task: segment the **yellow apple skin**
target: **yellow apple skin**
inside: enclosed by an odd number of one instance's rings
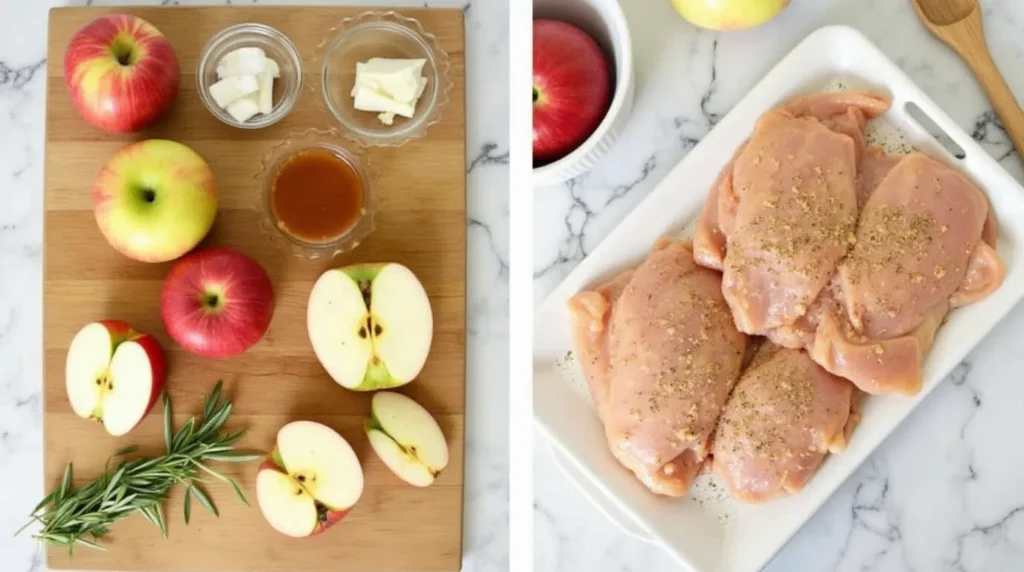
[[[740,30],[758,26],[770,20],[779,13],[789,4],[789,0],[671,0],[674,7],[680,15],[693,24],[700,27],[715,30]]]

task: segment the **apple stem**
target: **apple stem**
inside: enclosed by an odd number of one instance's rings
[[[142,191],[142,197],[145,202],[149,203],[153,203],[156,197],[156,193],[151,189],[145,187]]]
[[[532,90],[532,100],[535,104],[537,102],[539,98],[539,93],[535,86]]]

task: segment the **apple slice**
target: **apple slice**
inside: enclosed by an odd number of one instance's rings
[[[123,436],[136,426],[152,408],[164,387],[166,368],[164,355],[156,339],[150,335],[136,333],[127,322],[117,320],[107,320],[88,324],[79,331],[71,342],[66,361],[66,389],[72,408],[79,417],[95,419],[103,423],[105,429],[113,436]]]
[[[331,428],[313,421],[295,421],[279,429],[275,448],[259,467],[257,477],[257,500],[264,517],[275,530],[292,537],[304,537],[320,533],[342,519],[359,499],[363,489],[363,472],[357,456],[347,441]]]
[[[426,409],[407,396],[392,392],[379,392],[372,397],[371,414],[366,423],[366,430],[371,446],[384,463],[398,476],[412,485],[422,487],[429,486],[447,465],[449,460],[448,446],[439,425]]]
[[[314,352],[331,377],[342,386],[352,390],[367,391],[397,387],[412,381],[422,370],[432,342],[433,324],[430,302],[422,285],[410,269],[398,263],[358,265],[329,270],[318,279],[312,290],[307,307],[307,326]]]

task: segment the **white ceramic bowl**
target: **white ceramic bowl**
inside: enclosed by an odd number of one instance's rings
[[[630,34],[625,16],[617,0],[534,0],[533,18],[561,20],[578,26],[594,38],[606,54],[614,57],[615,89],[608,112],[593,134],[572,152],[558,160],[533,169],[533,184],[538,185],[558,184],[582,174],[593,168],[615,143],[628,120],[633,106],[635,84],[633,66],[633,54]]]

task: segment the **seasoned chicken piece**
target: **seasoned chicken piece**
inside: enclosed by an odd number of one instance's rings
[[[818,469],[827,453],[842,451],[846,445],[850,429],[858,417],[851,414],[854,387],[850,382],[825,371],[800,350],[784,349],[767,342],[737,383],[719,423],[714,440],[712,469],[723,480],[732,498],[747,503],[758,503],[789,495],[802,489]]]
[[[1003,278],[1003,266],[993,248],[981,239],[989,215],[986,197],[958,172],[925,155],[912,152],[894,166],[866,202],[858,224],[856,244],[838,269],[835,293],[837,306],[823,312],[811,349],[811,357],[829,371],[849,379],[866,392],[916,394],[921,386],[921,363],[950,306],[967,304],[997,289]]]
[[[832,131],[850,138],[854,145],[854,156],[857,163],[864,152],[865,143],[863,131],[866,121],[874,118],[888,110],[890,102],[886,96],[867,92],[827,92],[798,97],[780,107],[781,113],[794,117],[806,117],[819,120]],[[722,271],[726,252],[727,238],[732,234],[738,205],[738,194],[733,192],[733,174],[736,160],[746,148],[746,141],[737,150],[714,183],[707,199],[693,239],[695,258],[699,264]],[[858,193],[860,187],[858,175]]]
[[[891,100],[883,94],[866,91],[837,91],[833,92],[819,92],[797,97],[784,104],[783,109],[795,116],[813,117],[824,120],[848,115],[851,109],[857,109],[865,119],[872,119],[888,111],[891,105]]]
[[[857,213],[855,184],[856,164],[855,146],[851,138],[833,131],[815,119],[793,117],[784,112],[770,112],[759,120],[755,133],[733,167],[731,192],[737,205],[734,229],[726,233],[727,249],[723,267],[723,293],[731,309],[737,328],[745,333],[765,335],[771,329],[791,324],[806,312],[827,282],[852,242]],[[730,192],[723,187],[719,189],[719,205]]]
[[[683,496],[709,453],[711,436],[726,399],[740,373],[747,338],[736,331],[721,292],[720,275],[695,264],[689,244],[675,239],[661,239],[632,274],[616,300],[612,286],[602,296],[611,307],[600,306],[598,312],[574,312],[577,350],[589,372],[607,372],[607,400],[603,415],[609,446],[614,456],[654,493],[675,496]],[[593,315],[605,316],[607,337],[604,344],[585,333]],[[602,386],[591,382],[591,388]]]
[[[589,291],[582,291],[568,300],[567,304],[569,309],[572,332],[577,361],[581,366],[600,419],[604,420],[608,399],[609,355],[607,347],[609,323],[614,303],[618,298],[632,275],[632,270],[620,274],[609,282]]]
[[[862,209],[868,198],[889,172],[902,159],[903,155],[887,155],[880,147],[871,147],[866,150],[859,164],[856,179],[856,187],[858,207]]]

